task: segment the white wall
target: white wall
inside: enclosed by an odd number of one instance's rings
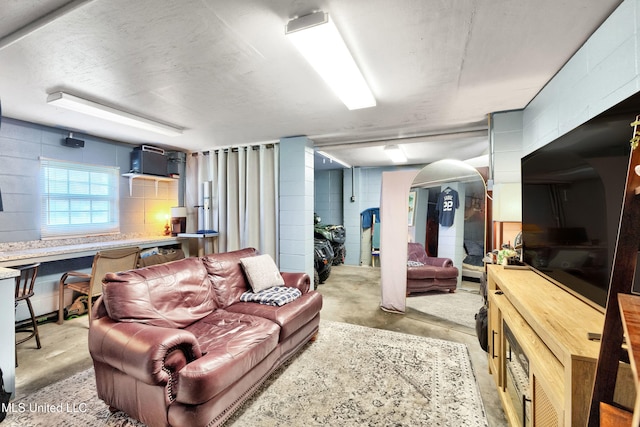
[[[530,103],[523,111],[523,155],[528,154],[578,126],[640,90],[640,76],[638,68],[640,60],[638,25],[640,21],[640,0],[625,0],[534,99]]]
[[[418,188],[412,191],[416,191],[416,203],[414,215],[414,225],[409,228],[409,233],[413,242],[421,243],[426,248],[427,246],[426,241],[427,219],[429,204],[429,199],[430,191],[436,191],[433,189],[431,190],[422,188]]]
[[[492,113],[491,141],[493,152],[493,177],[496,184],[520,182],[520,159],[594,117],[640,90],[640,35],[638,31],[640,20],[640,0],[625,0],[523,110]],[[633,131],[630,126],[629,137]]]

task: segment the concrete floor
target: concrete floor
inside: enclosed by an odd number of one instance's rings
[[[480,347],[474,329],[463,326],[410,309],[404,315],[385,312],[379,308],[380,300],[380,279],[379,268],[350,266],[334,266],[330,278],[317,289],[323,294],[323,308],[320,316],[324,319],[459,342],[467,345],[479,385],[490,427],[507,425],[497,391],[488,370],[487,355]],[[35,340],[30,340],[18,346],[18,356],[19,366],[16,371],[16,397],[21,397],[47,385],[65,378],[92,365],[87,346],[88,318],[84,316],[67,321],[62,325],[47,323],[40,326],[42,349],[35,349]],[[470,283],[462,286],[475,286]]]

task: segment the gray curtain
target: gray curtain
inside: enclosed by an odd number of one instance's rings
[[[218,232],[217,251],[225,252],[248,247],[254,247],[264,254],[269,254],[278,262],[278,169],[279,149],[278,144],[263,144],[258,145],[216,149],[201,153],[194,153],[187,162],[187,203],[192,225],[198,223],[192,232],[208,227]],[[207,196],[210,197],[208,206],[204,201]]]

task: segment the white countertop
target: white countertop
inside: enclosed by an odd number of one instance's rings
[[[168,236],[145,236],[120,239],[114,239],[103,241],[93,241],[86,243],[63,244],[58,246],[52,245],[48,245],[41,247],[33,247],[32,242],[21,247],[18,241],[12,248],[0,250],[0,268],[21,265],[32,262],[42,262],[73,258],[77,258],[94,255],[99,250],[131,246],[138,246],[142,249],[157,246],[163,246],[181,243],[176,237]]]
[[[19,270],[12,269],[8,268],[0,267],[0,280],[7,279],[9,279],[17,276],[20,274]]]

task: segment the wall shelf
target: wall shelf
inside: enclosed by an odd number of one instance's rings
[[[129,182],[129,192],[132,197],[132,193],[133,181],[136,179],[151,180],[155,181],[155,185],[156,197],[158,193],[158,182],[170,182],[177,181],[177,178],[157,176],[155,175],[150,175],[134,173],[126,173],[121,176],[128,178]]]

